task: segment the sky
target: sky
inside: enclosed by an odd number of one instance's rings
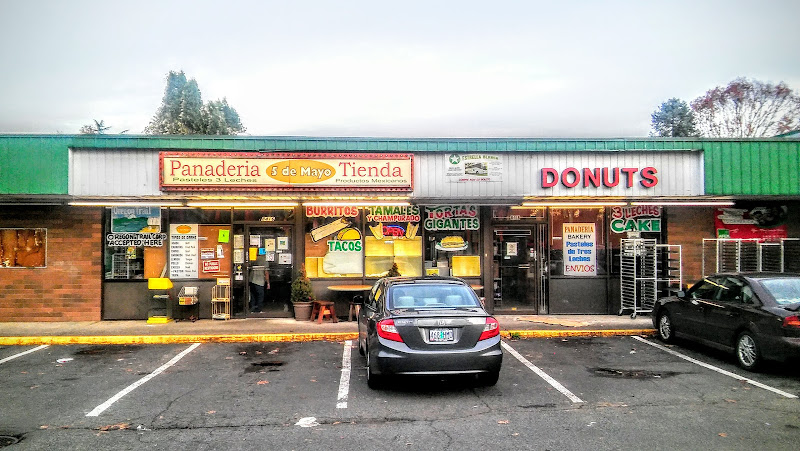
[[[490,137],[579,138],[642,137],[650,134],[650,114],[673,96],[687,102],[740,76],[776,83],[782,81],[800,93],[800,0],[589,1],[585,0],[472,1],[292,0],[231,1],[0,0],[0,133],[77,133],[81,126],[100,119],[112,127],[107,133],[142,134],[161,103],[169,70],[182,71],[197,81],[205,101],[226,98],[239,114],[248,136],[388,137]]]

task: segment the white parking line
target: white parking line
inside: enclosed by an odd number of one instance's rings
[[[155,370],[151,373],[130,385],[105,402],[98,406],[90,412],[85,415],[88,417],[95,417],[104,411],[114,403],[138,387],[142,385],[176,363],[186,355],[200,345],[200,343],[195,343],[173,358],[168,362]]]
[[[675,356],[716,372],[764,389],[788,398],[798,398],[798,396],[755,381],[725,370],[695,359],[661,345],[637,336],[633,336],[633,338],[657,348]]]
[[[534,372],[568,398],[574,403],[583,403],[583,401],[558,382],[543,371],[520,354],[504,341],[502,343],[503,348],[515,357],[526,366]]]
[[[351,353],[352,341],[350,340],[346,340],[344,346],[342,364],[342,368],[341,372],[337,403],[337,409],[343,409],[347,408],[347,401],[348,397],[351,368]]]
[[[0,365],[9,361],[25,355],[31,353],[48,347],[50,345],[42,345],[35,348],[30,349],[19,353],[2,359],[0,359]]]

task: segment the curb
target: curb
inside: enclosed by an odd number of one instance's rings
[[[134,335],[122,336],[38,336],[0,337],[0,346],[51,345],[69,345],[80,344],[105,345],[150,344],[193,343],[228,343],[251,342],[293,342],[357,340],[358,336],[357,332],[344,332],[340,333],[301,333],[279,334],[240,334],[218,335],[148,335],[138,336]],[[624,330],[507,330],[501,331],[501,337],[508,339],[546,338],[567,337],[601,337],[637,335],[650,336],[655,335],[655,329],[628,329]]]
[[[607,330],[511,330],[501,331],[501,337],[508,339],[548,338],[571,337],[600,337],[623,336],[655,336],[656,329],[609,329]]]

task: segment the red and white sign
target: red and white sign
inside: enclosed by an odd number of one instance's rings
[[[788,231],[786,223],[788,216],[788,208],[784,205],[779,206],[760,206],[752,208],[720,208],[715,211],[715,226],[718,238],[743,239],[757,239],[763,241],[773,241],[788,237]]]
[[[206,273],[213,273],[220,272],[220,261],[218,260],[204,260],[202,261],[203,267],[203,272]]]
[[[413,156],[409,154],[335,154],[269,153],[239,152],[235,153],[201,152],[160,152],[160,188],[165,191],[178,190],[259,190],[264,188],[286,190],[376,189],[394,191],[411,191],[413,187]]]

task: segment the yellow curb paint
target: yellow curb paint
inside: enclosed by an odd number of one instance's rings
[[[155,335],[133,336],[37,336],[15,337],[0,337],[0,346],[44,344],[55,345],[92,344],[96,345],[103,344],[112,345],[135,344],[203,343],[219,342],[223,343],[246,342],[294,342],[317,341],[340,341],[357,339],[358,335],[355,331],[351,333],[309,333],[287,334],[249,334],[227,335]]]
[[[622,330],[616,329],[608,330],[505,330],[501,331],[501,335],[505,338],[544,338],[567,337],[599,337],[622,336],[635,336],[633,335],[651,336],[655,335],[655,329],[626,329]]]
[[[358,332],[343,332],[341,333],[307,333],[285,334],[241,334],[219,335],[153,335],[131,336],[38,336],[0,337],[0,346],[57,345],[88,344],[98,345],[102,344],[111,345],[138,344],[203,343],[268,342],[346,341],[358,339]],[[625,330],[503,330],[500,335],[506,338],[521,338],[588,337],[629,336],[637,335],[642,336],[655,336],[655,329],[627,329]]]

